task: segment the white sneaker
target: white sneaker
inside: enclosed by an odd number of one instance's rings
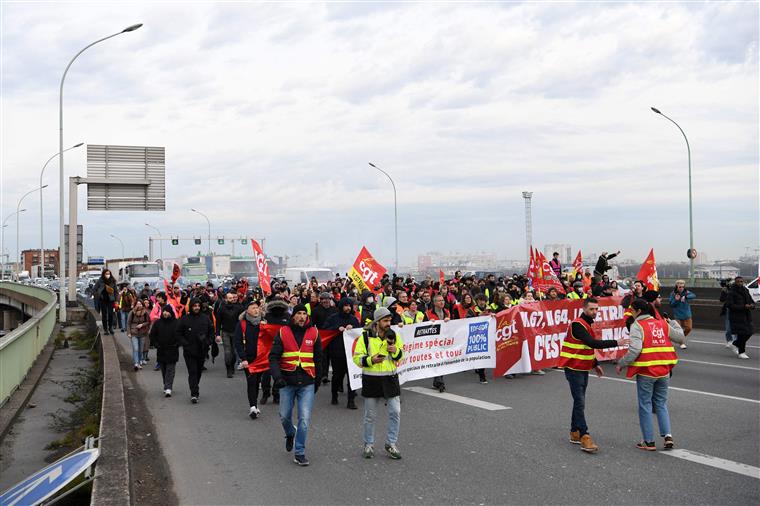
[[[739,355],[739,353],[738,348],[734,345],[732,343],[732,352],[733,350],[734,354]]]
[[[143,369],[142,365],[138,363],[135,367],[136,367],[141,370]]]
[[[687,345],[685,344],[681,344],[680,347],[680,349],[687,349]]]
[[[260,410],[255,406],[251,406],[249,409],[249,417],[253,419],[256,419],[260,413]]]
[[[748,359],[750,358],[746,353],[742,353],[737,355],[739,359]]]
[[[171,397],[172,393],[171,389],[167,389],[163,391],[166,398]]]
[[[731,348],[733,346],[733,342],[731,341],[727,341],[725,347],[727,348]]]

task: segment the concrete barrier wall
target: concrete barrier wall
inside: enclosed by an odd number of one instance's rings
[[[5,404],[27,375],[30,369],[40,353],[50,340],[57,320],[57,298],[55,293],[48,289],[9,282],[0,282],[0,298],[10,301],[23,302],[24,307],[28,307],[32,317],[17,328],[0,339],[0,406]]]

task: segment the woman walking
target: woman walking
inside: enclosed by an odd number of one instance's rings
[[[689,301],[695,299],[696,295],[685,288],[685,280],[676,280],[674,291],[669,295],[669,303],[673,310],[673,317],[680,325],[686,337],[692,329],[692,313]],[[687,345],[684,343],[680,345],[680,349],[686,349]]]
[[[144,307],[141,301],[137,301],[129,315],[127,321],[127,332],[131,342],[133,362],[135,371],[141,370],[144,363],[144,350],[146,339],[149,333],[151,325],[148,311]]]
[[[161,309],[161,317],[153,323],[150,332],[150,342],[157,348],[157,360],[160,365],[163,383],[163,389],[165,397],[171,397],[176,364],[179,357],[177,335],[177,321],[175,317],[174,311],[171,305],[167,304]]]
[[[109,334],[114,335],[114,305],[116,301],[117,291],[116,283],[109,269],[104,269],[94,288],[95,299],[99,302],[103,331],[105,335]]]

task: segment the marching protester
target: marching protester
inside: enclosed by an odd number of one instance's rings
[[[585,416],[585,396],[588,383],[589,371],[594,370],[599,377],[603,376],[603,370],[596,362],[594,350],[617,347],[623,344],[622,340],[598,340],[592,326],[598,312],[598,301],[594,298],[585,298],[583,304],[583,311],[580,317],[571,322],[567,335],[562,344],[558,367],[564,368],[565,376],[568,382],[573,400],[573,406],[571,419],[570,442],[574,444],[579,444],[582,451],[589,453],[596,453],[599,449],[589,434]]]
[[[215,315],[216,319],[216,343],[223,345],[225,364],[228,378],[234,377],[236,359],[237,359],[233,342],[233,337],[238,321],[240,314],[245,310],[238,302],[238,293],[231,291],[226,294],[224,302],[219,305]]]
[[[729,291],[727,298],[727,304],[729,312],[730,324],[730,331],[738,337],[733,343],[734,350],[739,359],[748,359],[749,357],[746,353],[746,344],[754,332],[751,311],[755,309],[755,305],[751,295],[744,284],[744,280],[741,276],[737,276]]]
[[[209,317],[201,311],[201,302],[193,298],[190,302],[190,312],[181,317],[177,327],[177,341],[183,348],[183,355],[188,373],[188,381],[192,403],[197,404],[199,400],[199,385],[204,366],[204,362],[215,336],[213,323]]]
[[[282,300],[272,300],[265,305],[264,310],[264,317],[261,323],[266,323],[274,325],[288,325],[294,308],[298,305],[291,308]],[[262,396],[260,404],[266,405],[271,394],[274,404],[279,404],[280,400],[279,391],[279,387],[273,384],[271,372],[268,367],[261,374],[260,382],[262,390]]]
[[[607,262],[620,254],[620,250],[613,254],[609,254],[605,251],[600,255],[594,268],[594,277],[598,280],[609,270],[612,268]]]
[[[586,299],[588,296],[584,291],[584,283],[576,280],[573,284],[573,291],[567,294],[566,298],[572,300]]]
[[[396,366],[403,356],[403,343],[400,335],[391,329],[392,314],[387,308],[381,307],[374,312],[372,324],[357,339],[353,354],[354,363],[362,368],[362,395],[364,399],[363,439],[364,443],[363,458],[372,458],[374,454],[375,421],[378,403],[383,398],[388,409],[388,426],[384,448],[391,459],[401,459],[401,454],[397,447],[400,424],[401,403],[400,398],[400,386]]]
[[[127,331],[127,335],[130,340],[132,348],[132,354],[134,370],[139,371],[145,363],[144,351],[147,345],[146,342],[151,327],[149,314],[145,309],[141,301],[137,301],[129,314],[126,327]]]
[[[664,449],[674,449],[674,442],[671,432],[670,418],[667,403],[670,372],[677,363],[678,358],[671,342],[686,343],[686,336],[677,321],[653,318],[653,307],[643,299],[637,299],[632,304],[632,315],[635,321],[630,330],[630,339],[628,351],[624,357],[618,361],[616,368],[618,374],[627,367],[626,378],[636,377],[639,421],[643,439],[636,446],[641,450],[655,451],[656,447],[652,420],[653,408],[656,413],[658,421],[660,436],[664,438]]]
[[[673,318],[677,321],[683,330],[684,336],[688,336],[692,329],[692,313],[689,301],[695,299],[696,295],[692,292],[685,289],[685,280],[676,280],[674,291],[669,295],[669,303],[673,311]],[[687,349],[686,343],[680,343],[680,349]]]
[[[286,439],[285,448],[288,453],[294,449],[294,462],[300,466],[309,466],[309,461],[305,454],[305,449],[314,398],[320,384],[322,351],[321,341],[315,326],[307,326],[308,315],[306,306],[300,304],[294,307],[290,324],[281,328],[274,340],[269,356],[270,369],[276,386],[280,387],[280,416]],[[297,404],[298,414],[297,426],[292,425],[293,408]]]
[[[447,323],[451,319],[449,310],[444,307],[444,300],[442,295],[438,293],[433,299],[433,309],[428,312],[427,317],[429,321],[437,321],[441,320]],[[433,378],[433,389],[437,389],[442,394],[445,390],[444,376],[437,376]]]
[[[109,269],[104,269],[101,274],[93,289],[94,297],[98,302],[100,308],[102,325],[104,334],[109,334],[114,335],[114,306],[116,301],[117,291],[116,283]]]
[[[249,418],[256,419],[260,414],[258,407],[258,393],[263,371],[252,371],[248,368],[255,362],[258,356],[259,334],[261,315],[260,307],[258,302],[254,301],[248,304],[246,311],[239,315],[239,321],[235,329],[233,339],[236,352],[241,361],[246,380],[247,394],[249,405]]]
[[[347,409],[357,409],[355,402],[356,392],[351,390],[346,357],[345,346],[343,339],[342,332],[356,328],[360,328],[361,324],[353,313],[353,299],[349,298],[341,298],[338,303],[337,308],[337,312],[332,314],[326,323],[327,328],[341,332],[329,344],[327,348],[330,361],[332,365],[333,371],[331,390],[332,395],[331,404],[338,405],[338,399],[344,379],[347,380]]]
[[[127,320],[133,305],[136,300],[136,296],[133,289],[130,288],[129,285],[125,285],[120,291],[118,300],[119,316],[118,324],[121,331],[123,332],[127,331]]]
[[[179,354],[177,336],[177,320],[172,306],[166,303],[161,309],[161,316],[158,320],[154,322],[150,330],[150,341],[157,350],[157,362],[160,363],[160,368],[162,376],[163,388],[165,397],[171,397],[172,393],[176,364],[179,358]]]

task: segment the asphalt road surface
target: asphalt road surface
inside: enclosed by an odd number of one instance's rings
[[[760,340],[755,336],[749,343],[750,360],[739,360],[725,347],[721,332],[694,330],[688,350],[679,350],[680,360],[671,383],[669,406],[677,451],[644,452],[634,447],[641,437],[637,416],[635,384],[615,375],[612,365],[605,366],[606,378],[589,380],[586,417],[600,452],[587,455],[567,441],[572,400],[562,371],[549,370],[545,376],[521,376],[515,379],[496,378],[481,386],[472,371],[447,377],[448,396],[429,390],[430,380],[403,384],[399,462],[387,458],[378,443],[374,460],[361,459],[362,410],[346,410],[344,393],[339,406],[330,405],[329,384],[317,393],[306,449],[312,466],[300,469],[284,449],[284,438],[275,404],[264,405],[259,420],[249,420],[243,373],[228,380],[221,355],[202,377],[200,404],[190,404],[184,362],[179,360],[173,398],[163,398],[160,373],[148,368],[136,373],[158,432],[158,438],[171,469],[175,490],[181,504],[702,504],[756,504],[760,503]],[[385,415],[382,411],[375,440],[382,444],[385,433]],[[130,351],[125,334],[115,336],[124,352]]]

